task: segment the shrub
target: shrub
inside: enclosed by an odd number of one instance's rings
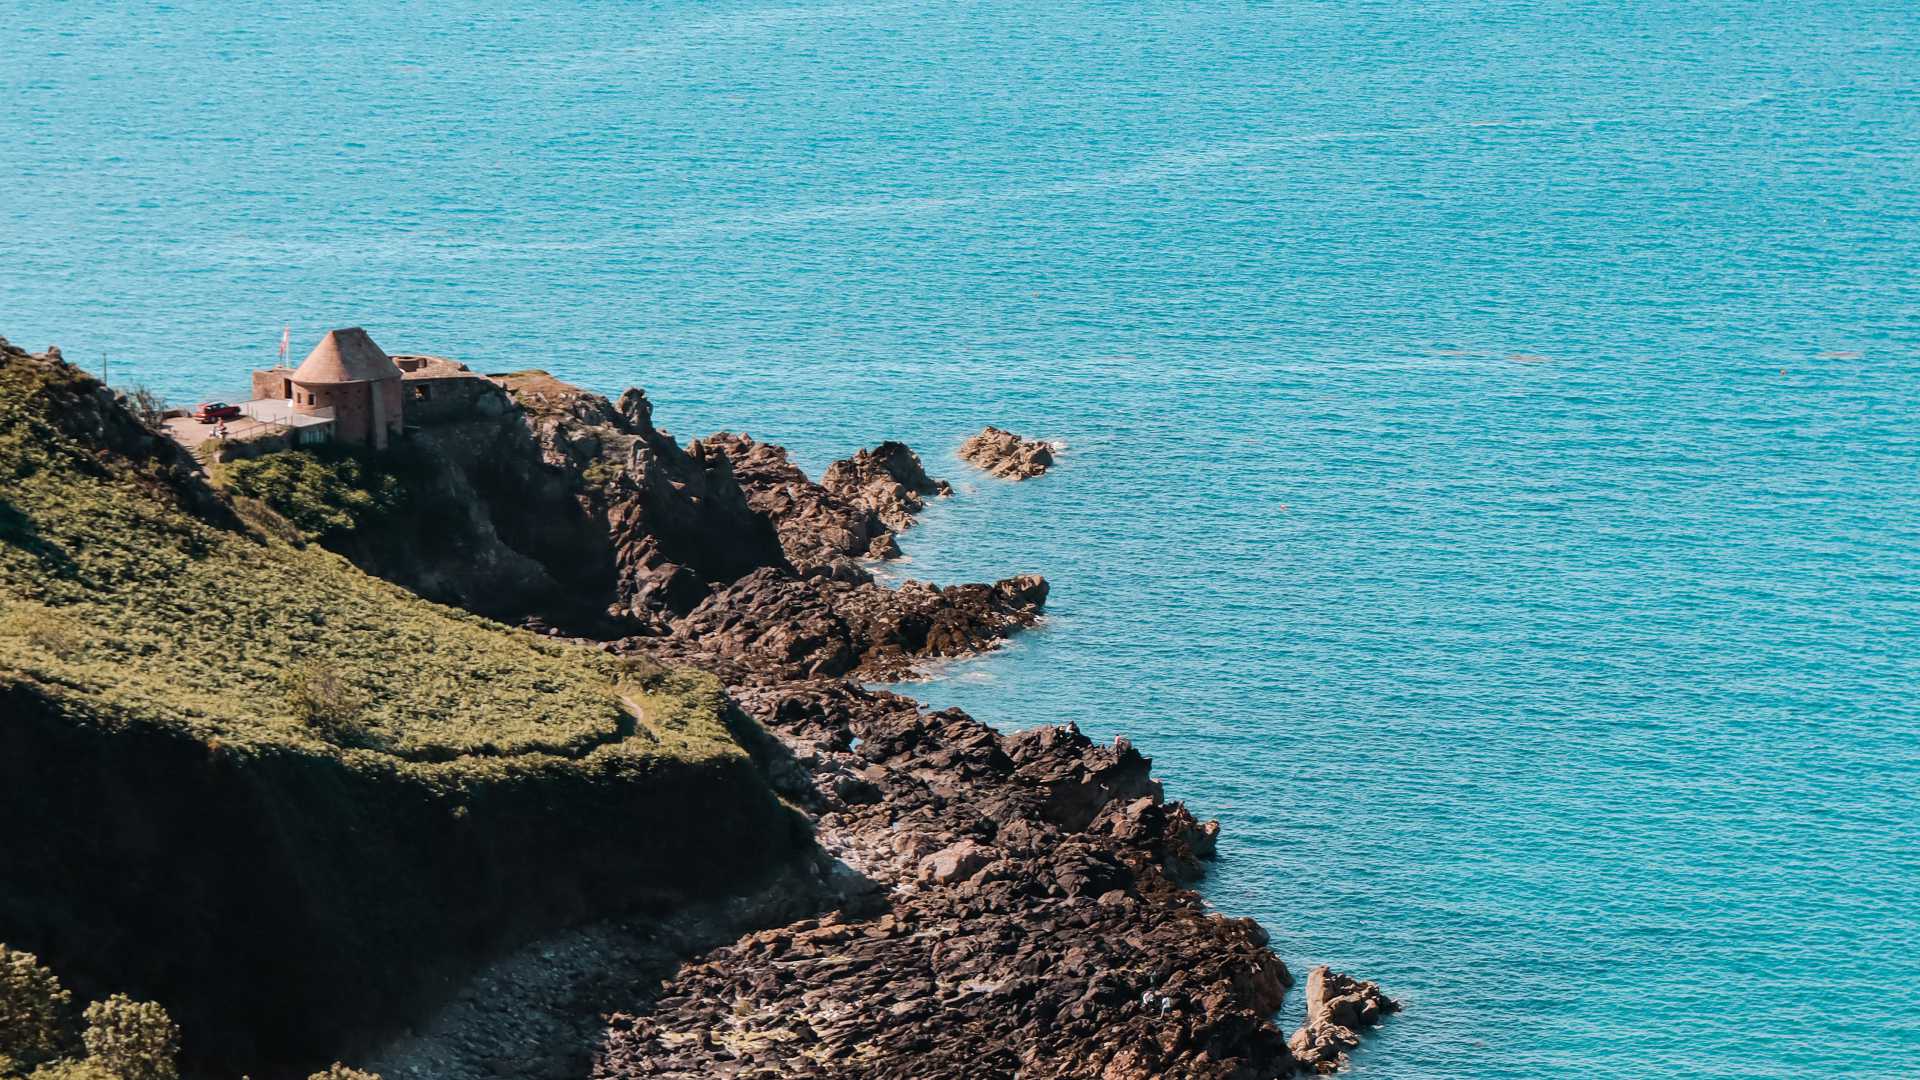
[[[159,430],[163,425],[169,406],[164,397],[144,385],[138,385],[126,394],[127,406],[134,416],[151,429]]]
[[[339,745],[357,745],[366,742],[366,732],[360,721],[369,697],[350,681],[336,666],[321,660],[305,660],[288,670],[285,680],[288,707],[295,720]]]
[[[83,1038],[90,1064],[98,1066],[119,1080],[177,1080],[178,1028],[160,1005],[150,1002],[136,1002],[121,993],[88,1005],[84,1014],[87,1024]]]
[[[64,1033],[72,998],[51,970],[40,965],[35,955],[0,945],[0,1064],[0,1075],[11,1075],[59,1055],[66,1041]]]
[[[398,459],[378,463],[364,452],[336,446],[320,449],[283,451],[230,462],[221,471],[221,482],[232,494],[261,500],[307,535],[322,538],[353,533],[376,525],[403,511],[408,504],[407,486],[390,466]]]

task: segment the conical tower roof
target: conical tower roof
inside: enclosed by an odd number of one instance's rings
[[[360,327],[351,327],[328,332],[293,374],[290,381],[306,384],[340,384],[401,378],[401,372],[388,355]]]

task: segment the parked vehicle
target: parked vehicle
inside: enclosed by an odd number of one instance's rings
[[[221,402],[201,403],[193,416],[199,423],[208,424],[219,421],[237,419],[243,414],[238,406]]]

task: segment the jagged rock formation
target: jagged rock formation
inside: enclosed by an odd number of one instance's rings
[[[1318,1073],[1334,1073],[1348,1064],[1347,1052],[1360,1044],[1360,1031],[1375,1025],[1400,1008],[1399,1004],[1385,995],[1375,983],[1359,981],[1321,965],[1310,971],[1307,985],[1305,1021],[1289,1040],[1289,1048],[1305,1069]]]
[[[830,465],[820,483],[811,482],[779,446],[755,441],[749,436],[719,432],[703,442],[727,455],[752,508],[774,521],[788,561],[803,574],[821,567],[832,567],[832,575],[843,580],[866,580],[865,571],[848,563],[859,558],[886,559],[901,554],[894,534],[909,527],[925,505],[924,496],[952,494],[950,485],[927,476],[917,456],[903,443],[887,442]]]
[[[904,532],[924,509],[926,496],[946,497],[952,494],[951,485],[942,480],[935,480],[926,473],[918,456],[906,444],[887,440],[871,451],[862,449],[851,457],[831,463],[822,479],[823,487],[850,502],[869,509],[890,529]]]
[[[863,558],[892,558],[899,554],[893,531],[870,507],[810,480],[789,459],[785,448],[753,440],[750,436],[720,432],[703,441],[705,446],[726,455],[751,507],[774,522],[782,548],[790,564],[802,574],[824,567],[845,580],[870,580],[871,575],[851,561]]]
[[[989,426],[962,444],[959,453],[960,457],[995,476],[1013,480],[1023,480],[1040,476],[1050,468],[1054,461],[1052,450],[1047,442],[1032,440],[995,427]]]
[[[671,655],[678,660],[729,672],[741,682],[856,675],[874,680],[910,676],[917,660],[962,656],[980,651],[1038,620],[1049,589],[1038,575],[1020,575],[989,586],[976,584],[941,587],[911,580],[896,590],[865,580],[840,580],[821,573],[801,579],[772,570],[760,570],[710,595],[698,608],[672,624],[672,641],[664,646],[646,639],[628,639],[625,646],[655,655]]]
[[[629,526],[614,559],[626,581],[657,583],[621,594],[647,600],[648,632],[607,643],[609,650],[699,666],[722,676],[745,711],[778,739],[755,753],[777,790],[815,815],[815,839],[844,872],[836,911],[757,933],[699,959],[612,1024],[595,1074],[604,1079],[730,1075],[854,1077],[1276,1077],[1339,1066],[1363,1026],[1389,1005],[1328,1006],[1289,1043],[1271,1019],[1292,980],[1257,923],[1213,916],[1185,885],[1201,877],[1220,830],[1164,797],[1144,758],[1123,741],[1096,747],[1076,730],[1043,727],[1008,738],[956,711],[928,713],[907,698],[865,690],[849,679],[901,678],[921,659],[975,652],[1039,618],[1048,586],[1033,575],[986,585],[881,587],[854,559],[897,554],[895,536],[941,487],[899,443],[835,464],[816,485],[778,447],[722,432],[676,455],[636,390],[615,409],[595,406],[569,387],[538,389],[565,406],[556,413],[531,403],[533,437],[562,472],[595,479],[584,497]],[[650,490],[728,503],[724,514],[685,518],[688,535],[739,523],[734,490],[747,510],[767,524],[782,556],[729,579],[649,537],[677,508],[648,504]],[[991,429],[979,463],[1003,476],[1037,476],[1052,458],[1047,446]]]
[[[752,935],[683,970],[643,1013],[615,1018],[596,1076],[606,1080],[718,1076],[1228,1078],[1283,1077],[1297,1067],[1271,1018],[1292,980],[1257,923],[1213,915],[1168,872],[1165,842],[1193,821],[1182,807],[1165,802],[1144,758],[1123,742],[1100,748],[1072,728],[1044,728],[1007,738],[956,710],[927,713],[910,700],[837,681],[736,689],[744,709],[787,742],[810,780],[820,843],[875,885],[867,905]]]
[[[591,517],[604,522],[614,562],[613,614],[657,626],[667,615],[688,612],[705,597],[710,586],[730,582],[758,568],[787,565],[772,523],[749,506],[726,453],[710,450],[697,440],[685,448],[652,424],[652,407],[642,390],[628,389],[615,407],[604,398],[567,385],[537,372],[507,377],[508,392],[523,409],[544,462],[578,481],[581,504]]]

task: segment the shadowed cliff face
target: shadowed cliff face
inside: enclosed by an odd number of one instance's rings
[[[491,590],[467,589],[466,594],[486,594],[489,601],[469,606],[497,617],[531,617],[595,635],[663,629],[666,621],[695,607],[710,590],[763,567],[787,567],[772,521],[750,507],[725,454],[711,453],[697,441],[685,448],[652,424],[651,405],[640,390],[628,390],[617,404],[534,371],[501,377],[514,408],[499,419],[423,429],[416,438],[443,452],[452,484],[479,497],[473,532],[487,532],[524,564],[527,585],[510,604],[493,603]],[[393,579],[413,587],[421,577],[402,575]]]
[[[798,674],[903,677],[922,659],[969,655],[1038,620],[1046,595],[1045,581],[1030,574],[988,585],[883,587],[858,560],[898,555],[896,538],[932,498],[951,494],[903,443],[887,442],[832,464],[819,484],[808,479],[779,447],[724,433],[683,446],[654,425],[652,405],[641,390],[629,389],[615,403],[535,371],[500,377],[512,405],[500,415],[423,428],[390,457],[408,456],[408,483],[422,507],[400,526],[325,540],[362,567],[425,596],[510,622],[528,619],[574,634],[605,639],[666,638],[687,655],[718,656],[781,678]]]
[[[651,407],[641,391],[629,390],[618,404],[532,371],[501,377],[506,389],[500,411],[420,428],[374,464],[405,478],[410,511],[391,522],[321,540],[363,568],[429,598],[509,622],[531,619],[596,638],[636,632],[664,632],[666,621],[699,605],[709,592],[759,568],[788,566],[770,519],[750,507],[727,458],[696,443],[685,449],[651,423]]]

